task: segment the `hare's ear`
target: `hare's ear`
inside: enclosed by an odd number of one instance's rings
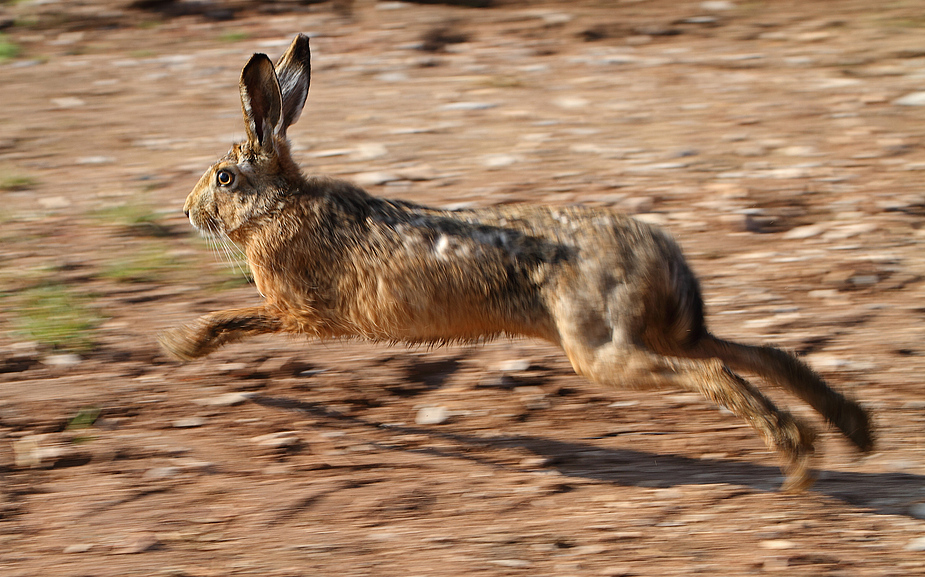
[[[284,136],[287,128],[293,124],[299,119],[309,91],[311,71],[310,60],[311,56],[308,36],[300,33],[293,41],[286,52],[278,61],[275,70],[282,96],[282,121],[278,129],[280,135]]]
[[[259,148],[273,147],[272,136],[280,127],[281,121],[282,100],[279,82],[270,59],[264,54],[253,55],[242,71],[240,82],[240,92],[245,125],[249,143]]]

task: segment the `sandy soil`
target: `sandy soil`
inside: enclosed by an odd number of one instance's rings
[[[763,574],[865,576],[925,575],[925,408],[919,376],[925,366],[925,193],[925,23],[919,2],[648,2],[508,2],[486,9],[357,1],[350,16],[326,3],[180,3],[186,16],[127,8],[129,2],[23,2],[1,6],[0,79],[0,573],[6,576],[244,575],[443,576],[471,575],[634,576]],[[252,51],[278,55],[299,31],[313,35],[313,83],[306,112],[289,133],[306,172],[334,174],[363,184],[375,193],[448,207],[523,201],[617,206],[674,232],[703,281],[713,330],[724,337],[794,348],[837,387],[861,399],[877,415],[878,451],[863,458],[831,431],[819,440],[819,482],[805,495],[781,495],[776,460],[745,424],[687,393],[597,389],[574,375],[557,349],[529,340],[427,350],[270,337],[233,346],[186,366],[169,361],[154,344],[156,332],[210,310],[259,302],[233,256],[214,251],[193,233],[181,212],[182,200],[205,168],[243,134],[237,92],[238,71]],[[817,416],[791,399],[771,394],[824,429]]]

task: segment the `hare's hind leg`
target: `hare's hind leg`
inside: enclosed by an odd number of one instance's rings
[[[220,311],[204,315],[192,324],[180,326],[162,333],[158,338],[161,345],[169,354],[181,360],[190,360],[204,356],[224,345],[254,335],[277,332],[282,331],[282,325],[278,317],[272,314],[264,307],[251,307]]]
[[[771,449],[777,451],[783,461],[782,467],[787,479],[782,489],[788,491],[799,491],[809,487],[814,480],[809,465],[815,434],[812,428],[776,406],[756,388],[716,359],[693,360],[662,356],[651,352],[639,345],[623,342],[612,342],[588,348],[569,341],[562,343],[576,371],[601,384],[623,388],[680,388],[697,392],[716,404],[729,410],[747,422],[762,438]]]

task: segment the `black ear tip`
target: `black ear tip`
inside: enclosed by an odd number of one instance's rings
[[[309,36],[303,33],[299,33],[294,40],[293,43],[298,59],[303,60],[310,58],[310,40]]]

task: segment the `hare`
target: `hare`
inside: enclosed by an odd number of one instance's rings
[[[184,210],[193,226],[205,234],[234,242],[245,254],[264,305],[215,312],[160,335],[164,349],[178,359],[191,360],[248,336],[269,333],[296,333],[324,339],[354,337],[375,341],[421,343],[474,342],[508,334],[544,339],[561,347],[577,373],[605,386],[685,389],[695,391],[746,420],[782,459],[786,490],[801,491],[814,481],[808,461],[814,449],[814,429],[775,405],[737,372],[752,373],[799,396],[864,452],[873,449],[871,418],[859,404],[827,386],[823,379],[793,355],[769,346],[753,346],[722,340],[707,331],[699,283],[674,240],[662,229],[607,209],[516,205],[474,209],[442,210],[373,196],[349,182],[321,176],[304,176],[291,155],[286,130],[299,119],[310,86],[310,53],[308,37],[299,34],[274,68],[266,54],[254,54],[241,72],[240,91],[247,138],[206,171],[185,202]]]

